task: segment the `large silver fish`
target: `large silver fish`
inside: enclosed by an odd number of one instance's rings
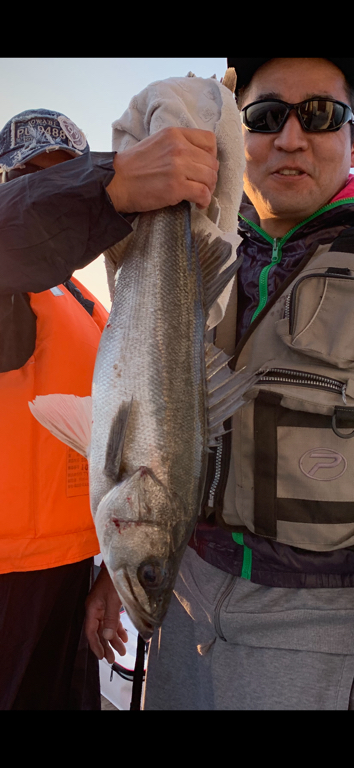
[[[231,245],[219,238],[211,245],[200,236],[198,243],[192,236],[190,206],[186,201],[175,207],[141,215],[135,236],[127,251],[118,277],[111,313],[99,347],[93,382],[93,428],[90,455],[91,505],[102,553],[127,612],[143,637],[147,638],[162,621],[171,596],[180,561],[199,512],[204,485],[208,451],[208,406],[205,343],[206,320],[209,308],[235,272],[235,263],[220,277],[220,268],[230,259]]]
[[[141,215],[118,276],[110,315],[99,345],[92,388],[92,437],[88,451],[91,507],[103,558],[127,612],[142,637],[147,640],[161,623],[168,607],[180,562],[199,513],[204,486],[209,447],[223,431],[222,422],[244,403],[242,396],[256,378],[230,372],[226,355],[205,342],[206,325],[209,309],[235,273],[238,265],[237,260],[225,268],[231,257],[231,245],[218,237],[211,242],[203,235],[192,237],[190,203],[183,202],[177,206]],[[31,408],[35,416],[63,440],[82,452],[82,440],[69,439],[58,419],[50,415],[50,405],[41,411],[41,402],[49,398],[37,398]],[[71,396],[60,396],[68,401]]]

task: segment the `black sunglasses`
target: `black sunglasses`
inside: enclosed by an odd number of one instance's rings
[[[303,130],[308,132],[337,131],[346,123],[350,121],[354,124],[354,116],[352,110],[347,104],[331,99],[312,98],[293,105],[277,99],[267,99],[251,103],[241,110],[241,119],[246,128],[251,131],[265,133],[272,133],[279,132],[283,127],[290,113],[294,108]]]

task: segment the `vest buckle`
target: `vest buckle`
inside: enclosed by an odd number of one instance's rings
[[[354,408],[339,406],[335,406],[332,418],[332,429],[337,436],[344,439],[349,439],[354,437]],[[348,433],[344,433],[339,430],[342,429],[347,429],[353,427],[352,432]]]

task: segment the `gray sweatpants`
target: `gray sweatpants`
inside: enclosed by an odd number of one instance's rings
[[[191,549],[187,547],[169,609],[160,631],[155,633],[150,645],[144,703],[144,710],[354,710],[354,697],[351,692],[354,675],[354,589],[289,589],[264,587],[230,575],[206,563]]]

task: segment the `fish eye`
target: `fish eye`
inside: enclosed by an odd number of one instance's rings
[[[137,574],[140,584],[147,590],[152,590],[161,588],[164,584],[167,578],[168,572],[161,562],[155,560],[153,561],[146,561],[141,564],[138,569]]]

